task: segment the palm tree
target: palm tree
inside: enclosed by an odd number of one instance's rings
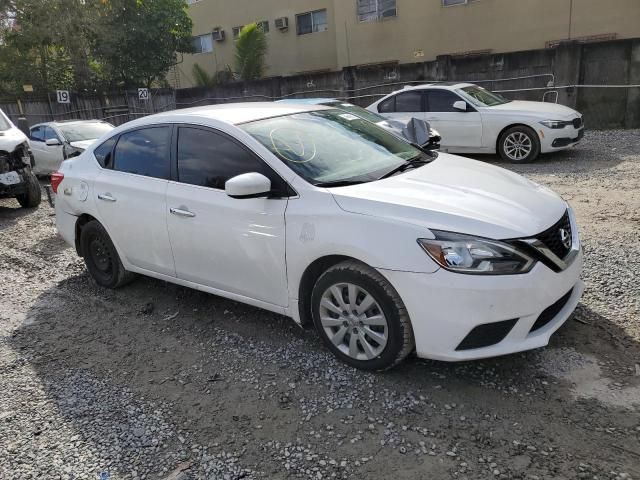
[[[265,56],[268,48],[266,36],[263,30],[254,22],[243,27],[236,42],[236,53],[235,58],[236,62],[236,72],[242,80],[247,81],[258,79],[263,76],[265,69]]]
[[[217,82],[216,75],[211,75],[202,67],[197,63],[193,65],[192,71],[194,82],[197,87],[205,87],[214,86]]]

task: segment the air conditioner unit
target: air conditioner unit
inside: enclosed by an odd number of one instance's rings
[[[212,35],[213,41],[219,42],[223,42],[225,39],[225,31],[219,28],[215,28],[214,30],[213,28]]]
[[[275,20],[275,24],[276,28],[282,31],[287,30],[289,27],[288,17],[280,17]]]

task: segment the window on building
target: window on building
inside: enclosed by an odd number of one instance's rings
[[[189,5],[196,3],[197,3],[202,0],[186,0],[186,3]]]
[[[213,39],[211,34],[202,35],[193,37],[192,41],[195,53],[207,53],[213,51]]]
[[[447,6],[462,5],[472,3],[479,0],[442,0],[442,5],[446,7]]]
[[[297,34],[302,35],[317,32],[323,32],[328,30],[327,17],[327,13],[326,9],[300,14],[296,16],[297,24]]]
[[[242,26],[237,26],[232,28],[232,34],[234,39],[236,39],[239,37],[240,33],[244,27],[244,25],[240,25]]]
[[[120,136],[114,151],[114,164],[113,169],[118,171],[156,178],[169,179],[170,160],[171,128],[162,126],[140,129],[125,133]]]
[[[374,21],[386,18],[394,17],[397,15],[396,0],[357,0],[357,8],[358,20],[362,22]]]
[[[264,20],[264,21],[257,22],[258,27],[265,33],[268,33],[269,31],[269,22],[268,20]]]

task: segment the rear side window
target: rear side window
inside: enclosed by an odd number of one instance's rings
[[[378,111],[381,113],[391,113],[395,111],[395,96],[392,97],[382,102],[378,105]]]
[[[121,135],[114,150],[113,169],[118,171],[156,178],[168,179],[170,172],[170,157],[171,127],[162,126],[140,129],[125,133]]]
[[[454,103],[461,100],[461,98],[452,92],[445,90],[430,90],[428,93],[428,111],[433,112],[459,112],[452,107]]]
[[[417,91],[402,93],[396,96],[395,112],[423,112],[422,101],[423,96],[422,93]]]
[[[182,183],[219,189],[224,189],[226,181],[238,175],[253,172],[261,173],[271,180],[273,190],[282,193],[287,189],[284,183],[276,173],[261,159],[223,134],[199,128],[181,127],[178,133],[178,179]]]
[[[110,138],[103,143],[94,150],[94,155],[99,164],[104,168],[111,168],[112,164],[112,158],[113,148],[116,142],[116,138]]]

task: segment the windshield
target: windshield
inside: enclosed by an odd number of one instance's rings
[[[422,152],[372,123],[340,110],[322,110],[267,119],[244,124],[242,128],[255,138],[304,179],[315,185],[345,182],[359,183],[373,181],[410,160],[421,156]]]
[[[6,117],[2,111],[0,111],[0,131],[4,131],[9,130],[12,126],[10,122],[7,117]]]
[[[86,140],[93,140],[99,138],[113,129],[113,126],[104,122],[85,122],[87,123],[64,124],[58,125],[59,130],[60,130],[65,138],[69,142],[74,142]]]
[[[473,104],[480,107],[501,105],[512,101],[490,91],[478,86],[469,86],[461,89],[461,92],[465,94]]]
[[[358,116],[373,123],[378,123],[387,120],[382,116],[369,111],[361,107],[345,102],[337,101],[330,102],[323,104],[325,105],[340,109]]]

